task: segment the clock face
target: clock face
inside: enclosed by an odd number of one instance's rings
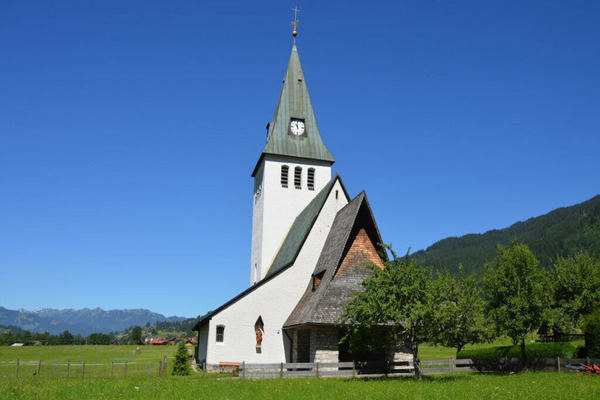
[[[290,130],[294,135],[298,136],[302,135],[305,131],[305,125],[303,121],[299,120],[292,120],[290,124]]]

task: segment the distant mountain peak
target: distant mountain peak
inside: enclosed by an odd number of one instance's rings
[[[145,309],[118,309],[106,311],[99,307],[92,309],[87,308],[81,309],[64,309],[40,308],[33,311],[29,311],[22,309],[16,311],[6,309],[0,306],[0,325],[12,325],[33,332],[48,332],[52,334],[60,334],[66,330],[75,335],[87,336],[92,333],[104,333],[117,332],[136,325],[142,326],[148,323],[153,324],[157,322],[186,320],[182,317],[166,317],[161,314]]]

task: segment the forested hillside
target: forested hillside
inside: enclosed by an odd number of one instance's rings
[[[459,263],[462,263],[466,273],[477,272],[489,261],[495,257],[498,244],[506,246],[516,239],[527,244],[538,259],[543,267],[548,268],[558,256],[569,256],[583,250],[594,256],[600,256],[600,195],[587,201],[573,206],[556,209],[547,214],[516,223],[506,229],[492,230],[482,234],[470,234],[460,237],[450,237],[437,242],[425,250],[421,250],[410,255],[422,265],[430,265],[437,269],[446,268],[453,272],[457,272]]]

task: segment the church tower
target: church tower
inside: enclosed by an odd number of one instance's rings
[[[294,39],[292,50],[273,120],[267,126],[267,142],[252,173],[254,180],[254,194],[251,263],[250,285],[255,284],[265,277],[274,258],[296,217],[331,179],[331,166],[335,160],[324,144],[321,137],[309,96]]]

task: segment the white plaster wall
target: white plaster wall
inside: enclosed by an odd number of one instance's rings
[[[263,162],[255,176],[254,188],[253,207],[252,241],[251,254],[251,261],[250,284],[251,286],[260,279],[259,265],[262,265],[262,248],[261,244],[263,239],[263,222],[264,216],[263,212],[264,208],[263,184],[264,170],[264,164]]]
[[[213,317],[208,324],[207,364],[215,364],[224,361],[255,363],[272,363],[289,361],[290,347],[282,328],[284,323],[304,293],[336,214],[348,202],[338,180],[334,186],[305,243],[293,265]],[[264,323],[264,330],[261,353],[256,352],[256,340],[253,326],[260,315]],[[225,325],[224,343],[216,343],[216,325]],[[336,189],[339,194],[337,200],[335,196]]]
[[[255,182],[252,244],[250,284],[253,284],[265,277],[271,264],[285,237],[296,217],[331,179],[331,167],[329,163],[310,160],[292,159],[279,156],[267,155],[255,178],[256,181],[261,180],[261,184]],[[295,170],[297,166],[302,167],[302,189],[296,189],[294,184]],[[281,165],[289,166],[287,189],[281,186]],[[307,184],[307,173],[309,168],[315,168],[314,190],[309,190]]]
[[[202,360],[206,360],[208,343],[208,337],[209,327],[210,326],[206,325],[200,329],[198,336],[198,348],[197,359],[196,357],[197,362],[201,362]]]

